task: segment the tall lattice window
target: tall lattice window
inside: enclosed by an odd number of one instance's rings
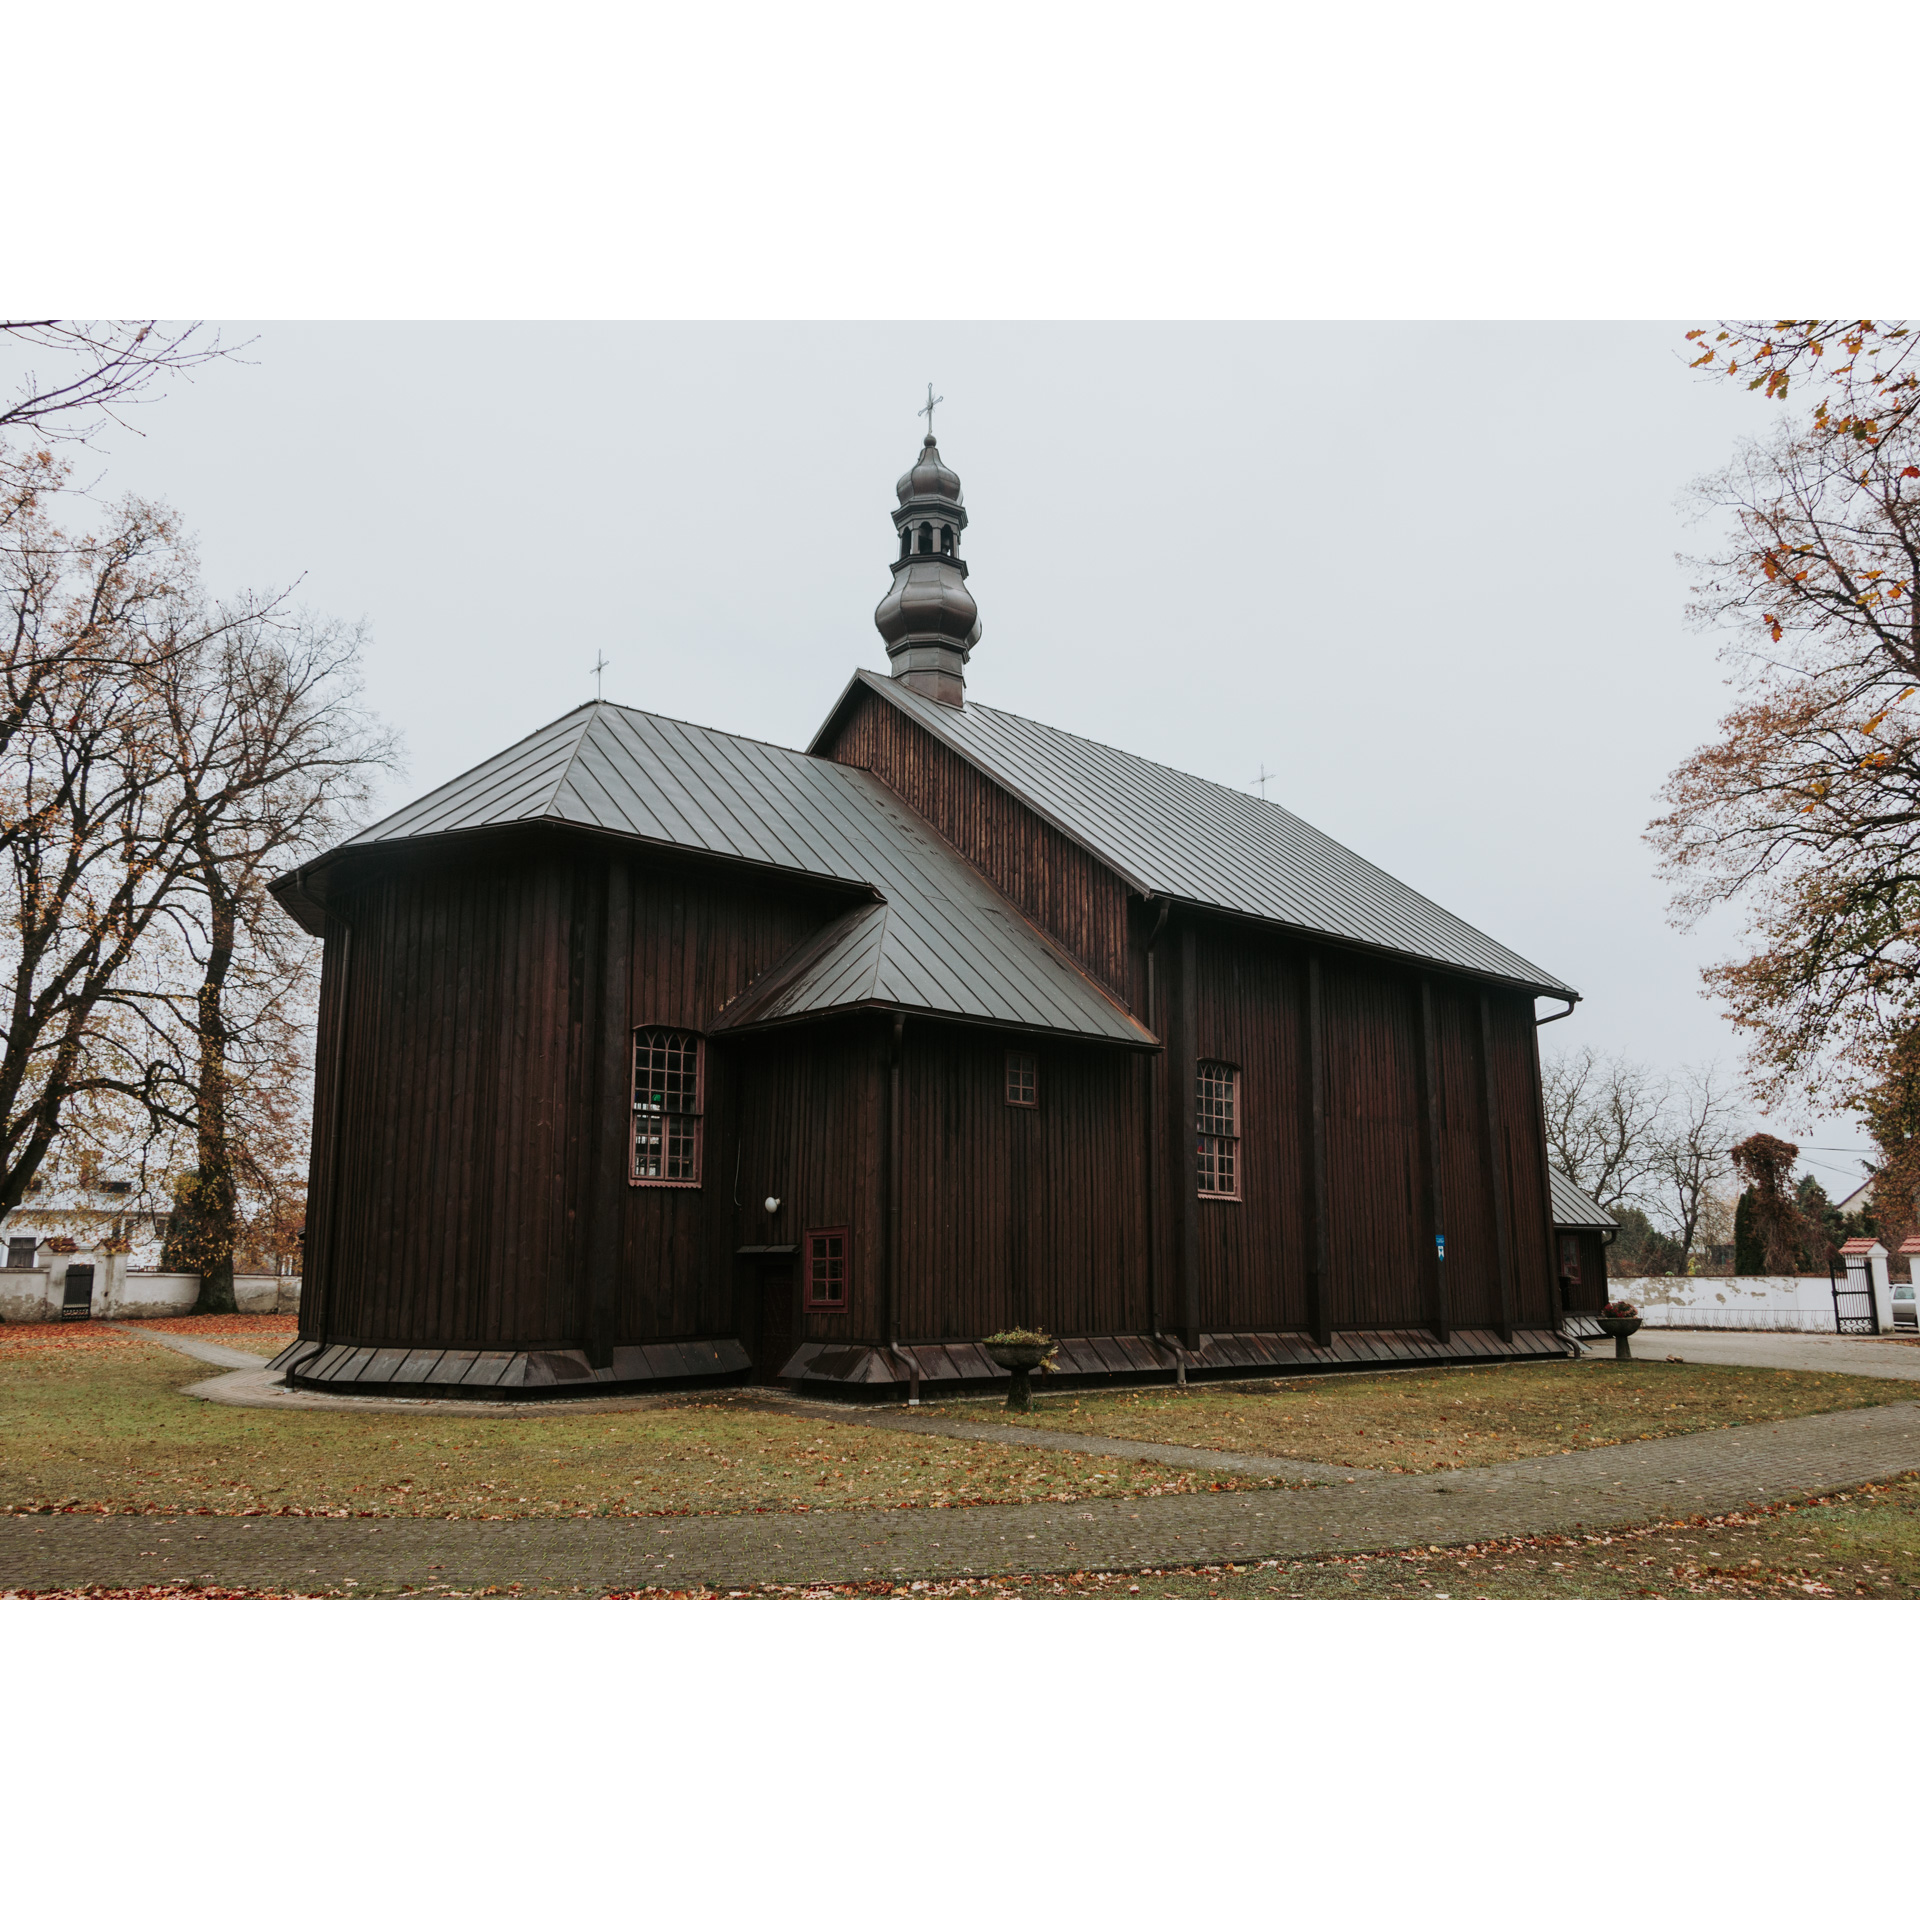
[[[1036,1107],[1038,1103],[1036,1057],[1029,1052],[1008,1051],[1005,1057],[1006,1087],[1006,1103],[1013,1106]]]
[[[849,1265],[849,1231],[841,1229],[809,1230],[806,1236],[805,1296],[804,1307],[808,1313],[845,1311],[848,1307]]]
[[[1238,1069],[1224,1063],[1204,1060],[1198,1064],[1196,1081],[1197,1155],[1197,1192],[1203,1197],[1239,1199],[1241,1195],[1240,1160],[1240,1093]]]
[[[639,1184],[691,1187],[700,1185],[703,1093],[702,1044],[699,1035],[662,1028],[636,1030],[634,1052],[632,1181]]]

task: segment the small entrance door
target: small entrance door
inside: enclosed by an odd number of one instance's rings
[[[65,1270],[62,1319],[90,1318],[95,1269],[92,1265],[69,1264]]]
[[[779,1374],[799,1344],[798,1299],[791,1255],[755,1257],[744,1280],[756,1308],[753,1353],[753,1378],[756,1384],[777,1384]]]

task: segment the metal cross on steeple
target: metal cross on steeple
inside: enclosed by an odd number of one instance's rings
[[[1259,774],[1247,783],[1250,786],[1258,786],[1261,799],[1266,800],[1265,787],[1269,779],[1275,777],[1267,773],[1263,762]]]
[[[944,396],[935,396],[930,381],[927,388],[928,399],[926,405],[917,411],[926,416],[928,425],[928,437],[932,438],[934,431],[933,409],[939,404],[944,403]]]
[[[591,670],[596,680],[596,702],[603,702],[603,675],[605,666],[610,663],[606,660],[598,647],[596,653],[596,666]]]

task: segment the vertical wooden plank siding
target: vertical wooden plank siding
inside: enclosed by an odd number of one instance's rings
[[[1360,962],[1337,965],[1320,963],[1323,1129],[1330,1252],[1326,1324],[1333,1329],[1419,1324],[1430,1243],[1423,1249],[1419,1128],[1419,1036],[1406,975]]]
[[[807,1230],[843,1227],[850,1232],[849,1305],[845,1312],[808,1314],[801,1320],[802,1338],[819,1341],[877,1343],[887,1338],[887,1219],[885,1180],[889,1022],[884,1016],[868,1015],[736,1038],[728,1049],[736,1076],[731,1128],[721,1135],[727,1164],[710,1170],[708,1188],[721,1227],[712,1256],[717,1273],[730,1274],[733,1247],[766,1242],[801,1243]],[[907,1201],[925,1171],[915,1165],[910,1129],[902,1176]],[[684,1288],[675,1295],[676,1333],[702,1305]],[[704,1309],[732,1326],[739,1317],[731,1300]],[[770,1223],[762,1205],[768,1195],[783,1203]],[[911,1278],[910,1256],[896,1272],[896,1285]],[[909,1024],[906,1037],[910,1056],[915,1029]]]
[[[1504,1163],[1508,1168],[1516,1314],[1521,1325],[1557,1326],[1557,1289],[1544,1130],[1536,1095],[1537,1041],[1532,1002],[1518,993],[1492,992],[1489,996],[1498,1092],[1503,1118]]]
[[[316,1035],[313,1115],[310,1142],[308,1221],[303,1247],[301,1296],[298,1325],[301,1338],[324,1343],[327,1337],[327,1304],[335,1282],[334,1269],[341,1243],[336,1218],[344,1196],[338,1173],[340,1137],[340,1092],[344,1046],[344,1011],[348,1002],[352,933],[348,922],[330,915],[323,947]]]
[[[1200,1329],[1200,1211],[1234,1202],[1202,1202],[1197,1193],[1197,1063],[1199,1056],[1197,1029],[1199,991],[1196,932],[1191,923],[1183,918],[1175,929],[1177,999],[1169,1022],[1168,1047],[1172,1164],[1175,1174],[1174,1213],[1173,1314],[1184,1343],[1193,1346]]]
[[[1028,917],[1051,935],[1117,996],[1128,1001],[1130,949],[1127,885],[1118,876],[882,698],[862,688],[828,754],[837,762],[866,768],[892,788]]]
[[[1123,1050],[1070,1042],[1022,1041],[1037,1056],[1038,1106],[1011,1108],[1004,1098],[1004,1034],[910,1020],[902,1060],[902,1204],[899,1319],[902,1341],[973,1340],[1009,1325],[1037,1320],[1056,1334],[1102,1333],[1146,1328],[1145,1194],[1137,1176],[1142,1115],[1133,1061]]]
[[[1510,1202],[1511,1187],[1509,1134],[1496,1090],[1492,1014],[1486,989],[1478,994],[1483,1101],[1485,1163],[1493,1221],[1497,1268],[1499,1314],[1498,1329],[1503,1339],[1510,1338],[1515,1319]]]
[[[1196,1054],[1232,1064],[1239,1070],[1241,1197],[1236,1201],[1199,1201],[1199,1297],[1194,1311],[1203,1330],[1302,1329],[1311,1323],[1307,1272],[1312,1241],[1308,1045],[1305,1027],[1306,960],[1303,948],[1278,936],[1220,938],[1209,925],[1196,938]],[[1190,1160],[1169,1167],[1192,1193],[1196,1173]]]
[[[1425,1192],[1426,1242],[1423,1251],[1428,1279],[1430,1317],[1428,1322],[1437,1339],[1446,1342],[1452,1338],[1446,1262],[1441,1250],[1447,1228],[1439,1151],[1438,1070],[1431,980],[1423,974],[1418,983],[1419,1053],[1419,1082],[1418,1093],[1421,1165]]]
[[[1006,1032],[913,1018],[904,1028],[897,1105],[888,1102],[891,1016],[873,1013],[706,1040],[701,1184],[695,1188],[634,1187],[630,1182],[631,1036],[637,1025],[708,1031],[720,1008],[845,906],[840,891],[741,876],[555,834],[389,858],[344,896],[323,965],[305,1333],[368,1345],[592,1348],[746,1332],[758,1305],[735,1298],[736,1247],[842,1226],[852,1234],[849,1311],[805,1317],[803,1338],[864,1343],[972,1339],[1017,1321],[1068,1333],[1264,1331],[1553,1326],[1556,1269],[1529,997],[1178,909],[1160,936],[1151,1020],[1169,1044],[1153,1059],[1083,1041],[1019,1036],[1039,1062],[1039,1105],[1005,1104]],[[1196,1191],[1195,1064],[1207,1057],[1240,1071],[1240,1197],[1201,1201]],[[890,1308],[886,1144],[897,1127],[900,1189]],[[1449,1238],[1444,1273],[1431,1258],[1439,1231]],[[1152,1293],[1156,1250],[1166,1297]]]
[[[662,870],[631,862],[629,925],[623,974],[628,1013],[619,1030],[618,1109],[622,1233],[617,1334],[623,1344],[743,1330],[751,1310],[734,1296],[738,1245],[795,1242],[808,1226],[855,1228],[856,1294],[871,1305],[882,1271],[881,1246],[858,1210],[871,1199],[851,1176],[864,1155],[878,1172],[871,1035],[853,1036],[844,1021],[798,1042],[746,1035],[705,1042],[702,1184],[696,1189],[628,1184],[631,1030],[655,1026],[701,1031],[757,977],[843,908],[807,889],[689,869]],[[771,1226],[761,1204],[772,1193],[784,1207]],[[828,1168],[837,1158],[850,1176],[843,1191]]]
[[[1306,1028],[1308,1136],[1311,1250],[1308,1265],[1308,1324],[1316,1342],[1329,1346],[1332,1327],[1330,1201],[1327,1160],[1323,970],[1317,951],[1307,958]]]

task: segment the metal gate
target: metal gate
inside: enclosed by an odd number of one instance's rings
[[[1853,1266],[1835,1257],[1829,1262],[1837,1334],[1876,1334],[1880,1331],[1873,1288],[1871,1267],[1867,1265]]]
[[[92,1265],[69,1264],[65,1272],[62,1311],[62,1319],[90,1318],[95,1271]]]

